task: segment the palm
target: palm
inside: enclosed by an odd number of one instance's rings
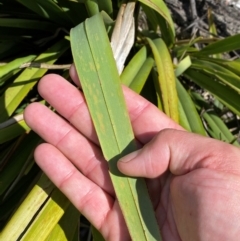
[[[166,174],[159,178],[155,179],[155,182],[159,182],[160,183],[159,188],[158,190],[153,191],[151,195],[156,213],[156,215],[160,228],[163,240],[166,240],[181,241],[181,240],[177,231],[176,225],[173,214],[172,205],[172,201],[170,191],[170,186],[173,175],[168,172]],[[150,179],[148,186],[150,189],[152,184]],[[153,184],[155,187],[156,185]]]

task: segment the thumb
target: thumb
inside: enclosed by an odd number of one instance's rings
[[[240,173],[240,150],[232,145],[206,137],[195,134],[177,130],[169,129],[165,129],[157,135],[147,144],[141,149],[127,155],[118,161],[118,168],[123,173],[130,176],[138,176],[151,178],[155,178],[162,174],[168,169],[173,175],[183,175],[195,169],[202,168],[216,169],[221,171],[235,173],[239,175]]]

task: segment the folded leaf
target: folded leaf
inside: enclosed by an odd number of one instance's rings
[[[162,96],[163,106],[164,112],[171,118],[176,122],[178,123],[179,119],[178,112],[178,98],[176,89],[175,76],[173,68],[173,64],[168,50],[167,47],[162,39],[158,38],[153,41],[149,38],[147,38],[147,40],[152,50],[156,64],[157,69],[158,73],[158,82],[159,86],[154,85],[159,88]]]
[[[117,168],[117,162],[119,158],[137,149],[135,142],[122,91],[120,84],[120,80],[111,48],[101,15],[97,14],[83,23],[72,29],[70,34],[71,40],[71,46],[75,64],[92,118],[100,143],[105,159],[108,161],[110,174],[117,197],[132,239],[137,241],[142,240],[161,240],[158,227],[153,209],[144,180],[140,178],[129,178],[121,174]]]

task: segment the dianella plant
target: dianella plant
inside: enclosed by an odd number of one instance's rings
[[[0,240],[19,241],[44,241],[61,240],[75,241],[80,239],[79,228],[80,213],[36,166],[33,155],[34,150],[43,140],[28,127],[23,118],[23,112],[26,106],[33,102],[39,102],[51,108],[37,93],[37,83],[46,73],[58,73],[70,82],[68,69],[74,61],[86,99],[105,159],[108,163],[110,176],[132,240],[162,240],[144,180],[139,178],[129,178],[119,174],[116,164],[119,158],[137,149],[122,92],[121,85],[125,85],[151,102],[172,119],[189,131],[224,141],[237,146],[238,122],[240,111],[240,63],[238,52],[240,40],[240,35],[223,38],[218,37],[212,14],[208,12],[209,33],[204,36],[193,35],[186,39],[176,36],[174,25],[169,9],[162,0],[119,1],[63,0],[0,0],[0,153]],[[94,227],[89,229],[95,241],[104,239]],[[146,28],[139,27],[139,20],[143,15],[146,20]]]

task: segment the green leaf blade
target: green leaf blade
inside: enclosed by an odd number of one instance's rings
[[[201,120],[199,114],[198,114],[193,102],[192,102],[191,98],[187,92],[178,79],[177,79],[176,83],[178,94],[179,99],[181,103],[190,127],[192,132],[200,134],[205,136],[206,134],[206,132],[204,128]]]
[[[139,71],[145,61],[147,57],[147,50],[145,46],[144,46],[137,52],[128,64],[124,69],[120,76],[121,80],[121,81],[124,85],[129,86]]]
[[[162,39],[159,38],[152,41],[149,37],[147,40],[153,53],[157,68],[158,72],[159,87],[161,90],[163,105],[164,112],[177,123],[179,122],[178,107],[178,100],[177,93],[176,89],[175,76],[173,68],[173,64],[169,53],[167,47]]]
[[[29,68],[24,70],[13,82],[11,85],[0,98],[0,103],[4,103],[5,107],[0,109],[0,122],[5,121],[10,116],[11,116],[21,102],[26,96],[27,94],[38,81],[48,70],[46,69]],[[69,44],[67,40],[62,39],[51,47],[46,51],[38,56],[35,60],[37,62],[46,62],[52,64],[69,48]]]
[[[154,59],[150,57],[148,57],[145,61],[137,74],[134,78],[129,87],[137,93],[140,94],[141,90],[142,91],[144,84],[145,84],[148,77],[154,64]]]
[[[161,240],[158,227],[152,206],[145,183],[142,179],[128,178],[122,175],[118,170],[116,165],[119,158],[135,150],[136,146],[133,133],[127,111],[126,106],[120,84],[120,80],[113,55],[101,16],[102,15],[95,15],[84,23],[71,30],[71,46],[78,74],[80,76],[82,86],[86,99],[99,139],[105,157],[109,163],[110,174],[116,193],[117,197],[128,227],[132,240]]]
[[[216,97],[225,105],[231,110],[238,115],[240,115],[240,97],[239,93],[229,87],[222,84],[207,75],[201,71],[197,71],[191,68],[189,68],[184,72],[184,76],[192,80],[197,84],[203,88],[207,89],[210,92]]]
[[[240,34],[236,34],[238,35],[231,36],[224,39],[208,45],[208,46],[204,48],[198,52],[194,53],[197,55],[210,55],[222,53],[236,50],[240,48],[239,41],[240,43]]]
[[[160,0],[138,0],[149,7],[153,9],[157,12],[165,19],[169,26],[169,31],[171,31],[171,34],[173,40],[175,36],[175,31],[174,24],[169,11],[164,1]]]

